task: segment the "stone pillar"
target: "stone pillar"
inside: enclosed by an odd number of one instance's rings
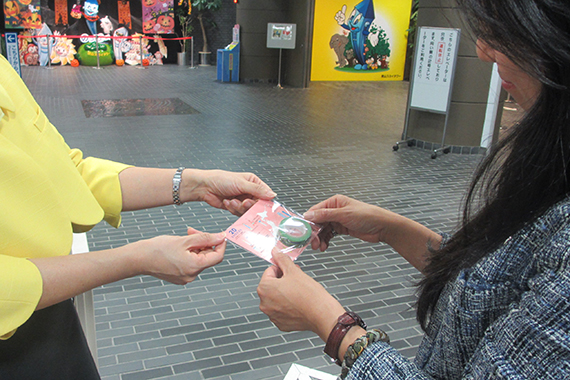
[[[478,60],[475,45],[476,40],[470,32],[453,0],[420,0],[418,15],[418,26],[435,27],[449,27],[461,29],[461,39],[458,52],[454,83],[452,91],[445,145],[450,145],[452,153],[478,153],[485,150],[482,143],[483,131],[486,118],[490,84],[494,65]],[[407,137],[415,139],[418,146],[428,149],[435,149],[440,147],[442,139],[445,119],[445,115],[414,110],[410,110]],[[498,136],[502,111],[502,101],[495,122],[491,125],[494,141]]]

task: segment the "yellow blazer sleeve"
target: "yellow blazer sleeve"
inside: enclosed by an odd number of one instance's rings
[[[5,340],[12,336],[18,327],[32,315],[38,303],[42,293],[42,280],[40,272],[35,265],[28,260],[23,258],[18,258],[4,255],[0,255],[0,339]]]
[[[104,212],[104,220],[114,227],[119,227],[121,219],[120,214],[122,210],[122,195],[120,183],[118,175],[121,171],[131,166],[93,157],[88,157],[84,159],[81,151],[77,149],[70,149],[70,156],[84,180]],[[74,225],[74,232],[83,232],[91,228],[91,226],[84,226]]]

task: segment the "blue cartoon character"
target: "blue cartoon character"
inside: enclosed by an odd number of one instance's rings
[[[92,35],[97,34],[97,25],[96,23],[99,19],[99,4],[98,0],[85,0],[83,7],[84,12],[83,13],[84,18],[85,16],[86,23]]]
[[[349,35],[354,52],[355,57],[358,63],[353,67],[356,69],[367,69],[366,58],[366,42],[370,33],[370,28],[375,18],[374,8],[372,0],[364,0],[356,5],[347,20],[346,14],[347,6],[343,5],[342,9],[335,15],[335,19],[341,27],[349,31]]]

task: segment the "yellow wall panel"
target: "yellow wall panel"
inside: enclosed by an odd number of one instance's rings
[[[311,81],[362,81],[403,80],[407,40],[412,0],[315,0],[315,13],[311,73]]]

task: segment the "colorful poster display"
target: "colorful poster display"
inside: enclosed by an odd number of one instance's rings
[[[406,56],[407,39],[411,10],[412,0],[316,0],[313,39],[311,77],[311,81],[376,81],[387,80],[394,81],[403,79]]]
[[[37,29],[41,28],[42,20],[40,9],[40,0],[3,0],[4,9],[5,27],[11,29],[17,28],[18,29]]]
[[[68,7],[67,0],[54,0],[55,22],[56,25],[67,25],[69,24],[68,19]]]
[[[127,28],[130,29],[132,28],[131,21],[131,15],[130,4],[128,0],[118,0],[118,22],[123,25]]]
[[[174,14],[174,0],[142,0],[143,33],[169,34],[174,32],[175,23]]]

